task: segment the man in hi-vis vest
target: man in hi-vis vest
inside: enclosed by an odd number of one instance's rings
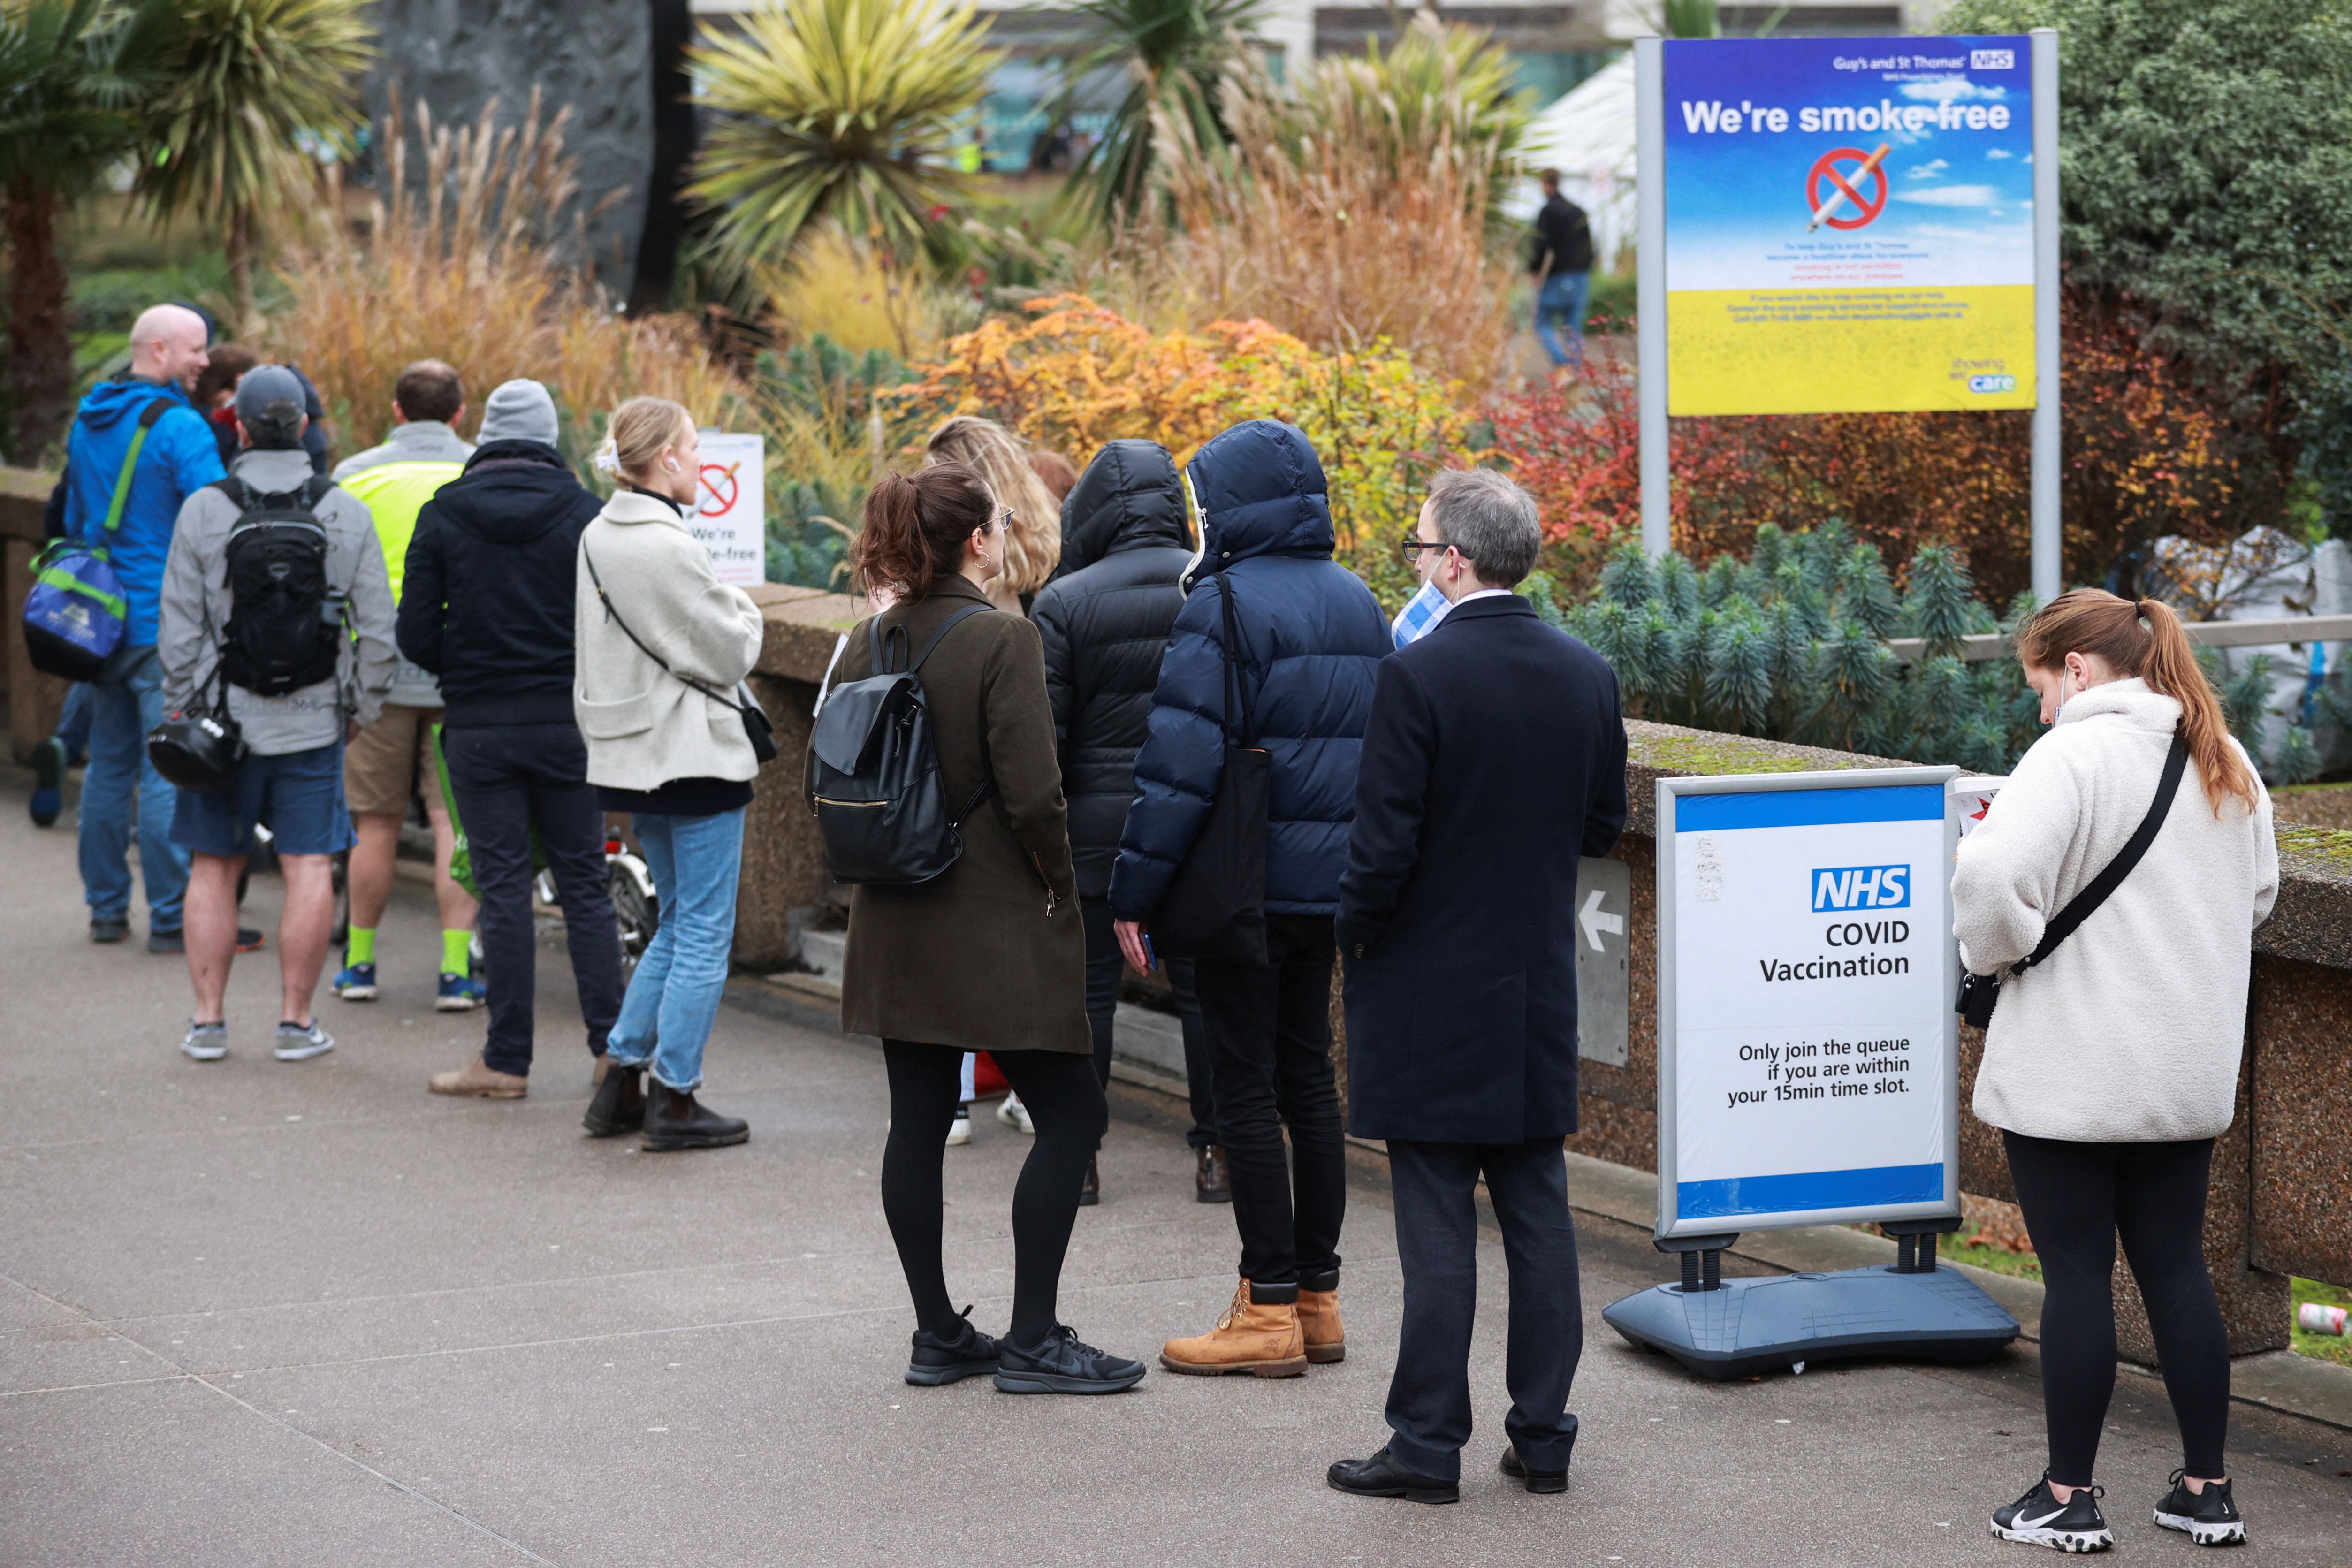
[[[344,787],[357,837],[349,858],[350,930],[343,965],[332,987],[347,1002],[373,1001],[379,994],[374,942],[392,885],[399,831],[413,795],[422,795],[435,839],[435,886],[443,933],[436,1009],[465,1012],[481,1005],[485,987],[473,974],[470,949],[477,903],[449,875],[454,837],[434,749],[434,731],[441,717],[442,699],[436,678],[403,658],[380,718],[359,733],[346,751]],[[420,361],[403,371],[394,393],[394,427],[388,442],[343,460],[333,471],[337,483],[369,507],[383,549],[395,605],[402,591],[405,557],[419,511],[442,486],[458,476],[475,447],[455,432],[466,411],[462,383],[455,369],[438,361]]]

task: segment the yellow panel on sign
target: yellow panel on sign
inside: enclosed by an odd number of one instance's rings
[[[1669,413],[1675,416],[1774,415],[1835,412],[2027,408],[2035,406],[2033,291],[2030,285],[1799,290],[1678,290],[1668,293]]]

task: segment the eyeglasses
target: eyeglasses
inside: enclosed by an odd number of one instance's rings
[[[1445,542],[1428,542],[1421,540],[1415,535],[1408,533],[1400,540],[1399,547],[1410,561],[1419,551],[1441,551],[1450,547]]]
[[[1000,525],[1009,529],[1017,518],[1017,510],[1009,507],[1003,510],[997,521]]]

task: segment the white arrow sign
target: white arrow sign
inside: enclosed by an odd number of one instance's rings
[[[1591,945],[1595,952],[1606,952],[1600,934],[1605,932],[1622,936],[1625,928],[1623,916],[1601,912],[1601,906],[1604,896],[1602,889],[1594,889],[1589,895],[1580,912],[1579,921]]]

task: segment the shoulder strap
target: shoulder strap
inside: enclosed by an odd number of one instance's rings
[[[149,401],[142,409],[112,493],[108,512],[102,526],[103,538],[94,545],[94,552],[101,561],[107,558],[111,540],[118,529],[127,503],[136,467],[150,430],[173,404],[172,398],[159,396]]]
[[[2150,847],[2172,805],[2189,758],[2185,733],[2175,730],[2155,798],[2132,837],[2112,862],[2061,910],[2045,930],[2045,935],[2033,952],[2012,967],[2011,973],[2017,973],[2042,962],[2116,890]]]
[[[915,674],[953,627],[971,616],[993,610],[994,606],[987,604],[967,605],[951,614],[934,633],[908,666],[906,673]]]
[[[241,512],[251,509],[257,499],[249,488],[237,477],[231,475],[215,482],[209,487],[217,490],[236,506]]]
[[[740,699],[722,694],[698,681],[678,673],[641,640],[627,625],[613,605],[597,572],[583,536],[581,547],[582,559],[589,571],[593,587],[608,618],[617,626],[635,647],[674,679],[709,698],[724,702],[740,711],[746,707]]]
[[[1222,571],[1215,574],[1226,636],[1223,654],[1231,696],[1242,711],[1242,726],[1239,743],[1244,750],[1254,746],[1257,738],[1253,700],[1249,692],[1236,608],[1228,575]]]
[[[307,507],[314,512],[331,490],[335,488],[336,481],[329,475],[314,472],[306,482],[302,492]]]

